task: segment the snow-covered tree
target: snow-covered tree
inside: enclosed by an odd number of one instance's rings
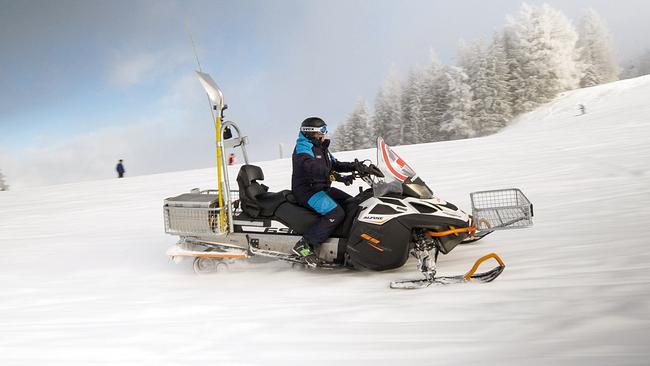
[[[342,147],[341,149],[340,131],[342,124],[341,124],[337,126],[335,130],[331,132],[329,137],[330,139],[330,144],[329,148],[332,152],[343,151]]]
[[[483,42],[473,42],[469,44],[461,43],[459,50],[459,65],[463,70],[467,76],[467,83],[472,93],[471,109],[467,117],[472,119],[472,129],[477,135],[481,134],[482,125],[487,124],[491,118],[489,108],[490,99],[492,92],[490,89],[488,76],[487,53]]]
[[[499,35],[495,35],[493,42],[488,47],[481,42],[475,42],[468,44],[462,44],[459,51],[459,64],[468,76],[467,82],[473,94],[471,117],[473,121],[473,128],[477,135],[484,135],[493,133],[504,127],[506,123],[511,117],[511,112],[509,103],[508,72],[502,40]]]
[[[0,191],[5,191],[9,190],[9,186],[6,182],[4,176],[0,170]]]
[[[603,20],[594,9],[588,9],[581,21],[578,28],[578,32],[579,36],[577,44],[582,71],[580,86],[585,87],[618,80],[619,69],[613,53],[611,38]]]
[[[489,112],[490,118],[481,125],[481,134],[492,134],[503,128],[512,117],[511,96],[508,82],[509,76],[508,69],[508,65],[504,48],[504,40],[502,34],[495,34],[492,42],[487,50],[487,74],[488,86],[491,93],[486,106]]]
[[[576,47],[577,33],[568,19],[560,12],[545,4],[540,7],[533,7],[524,3],[515,17],[509,17],[505,30],[505,49],[508,59],[510,80],[509,79],[513,110],[516,114],[528,111],[541,103],[547,102],[562,91],[574,88],[578,85],[579,77],[578,57]]]
[[[440,130],[443,116],[447,108],[449,100],[449,87],[447,78],[444,67],[432,51],[430,64],[424,70],[422,74],[422,84],[423,92],[421,113],[422,119],[421,125],[417,127],[421,137],[421,142],[426,142],[441,141],[446,139]]]
[[[345,122],[338,125],[333,134],[332,132],[330,149],[334,152],[341,151],[346,151],[351,150],[350,136],[348,130],[347,125]]]
[[[365,101],[361,99],[358,103],[355,109],[344,124],[349,140],[350,150],[363,149],[368,148],[372,146],[372,134],[370,128],[370,124],[367,105]]]
[[[424,125],[423,104],[425,97],[425,91],[424,76],[421,70],[410,70],[408,78],[404,86],[402,96],[402,108],[403,144],[416,144],[425,141],[419,128]]]
[[[472,103],[472,93],[467,82],[467,76],[461,68],[455,67],[450,67],[447,71],[447,76],[449,88],[449,102],[446,110],[442,118],[443,122],[439,130],[446,135],[447,139],[458,139],[476,136],[476,133],[471,119]]]
[[[382,136],[388,145],[397,145],[402,143],[403,137],[401,114],[401,93],[401,85],[396,73],[392,72],[381,91],[378,94],[375,101],[375,112],[372,123],[375,129],[375,136]]]

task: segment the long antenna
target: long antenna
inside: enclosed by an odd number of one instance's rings
[[[203,72],[196,47],[187,18],[184,19],[184,24],[190,40],[193,50],[194,55],[200,72]],[[211,102],[209,96],[206,94],[208,101],[212,117],[212,121],[216,120],[215,119],[214,110]],[[221,113],[221,111],[218,112]]]
[[[192,46],[195,57],[198,67],[199,71],[203,72],[199,59],[195,44],[189,25],[187,18],[185,18],[184,21],[185,26]]]

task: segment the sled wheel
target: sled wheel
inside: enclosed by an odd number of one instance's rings
[[[193,264],[194,271],[198,274],[208,273],[213,272],[217,272],[218,268],[219,262],[218,260],[212,258],[202,257],[195,257]]]
[[[229,264],[224,261],[220,260],[216,263],[214,272],[219,273],[227,272],[229,269]]]

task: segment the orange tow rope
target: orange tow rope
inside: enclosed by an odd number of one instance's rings
[[[505,267],[504,263],[499,256],[495,253],[490,253],[478,259],[475,263],[471,270],[464,275],[463,277],[465,281],[469,281],[471,277],[477,270],[480,265],[480,264],[489,259],[493,258],[498,262],[500,266]]]

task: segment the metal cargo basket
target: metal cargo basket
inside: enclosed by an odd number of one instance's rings
[[[211,193],[215,191],[205,191],[201,192],[193,191],[195,192],[182,194],[178,196],[165,199],[163,208],[164,212],[165,232],[169,234],[188,236],[194,236],[219,233],[219,219],[218,194]]]
[[[498,230],[528,227],[532,225],[533,210],[533,206],[521,190],[514,188],[510,189],[505,189],[475,192],[470,194],[472,206],[472,213],[476,226],[478,230]]]

